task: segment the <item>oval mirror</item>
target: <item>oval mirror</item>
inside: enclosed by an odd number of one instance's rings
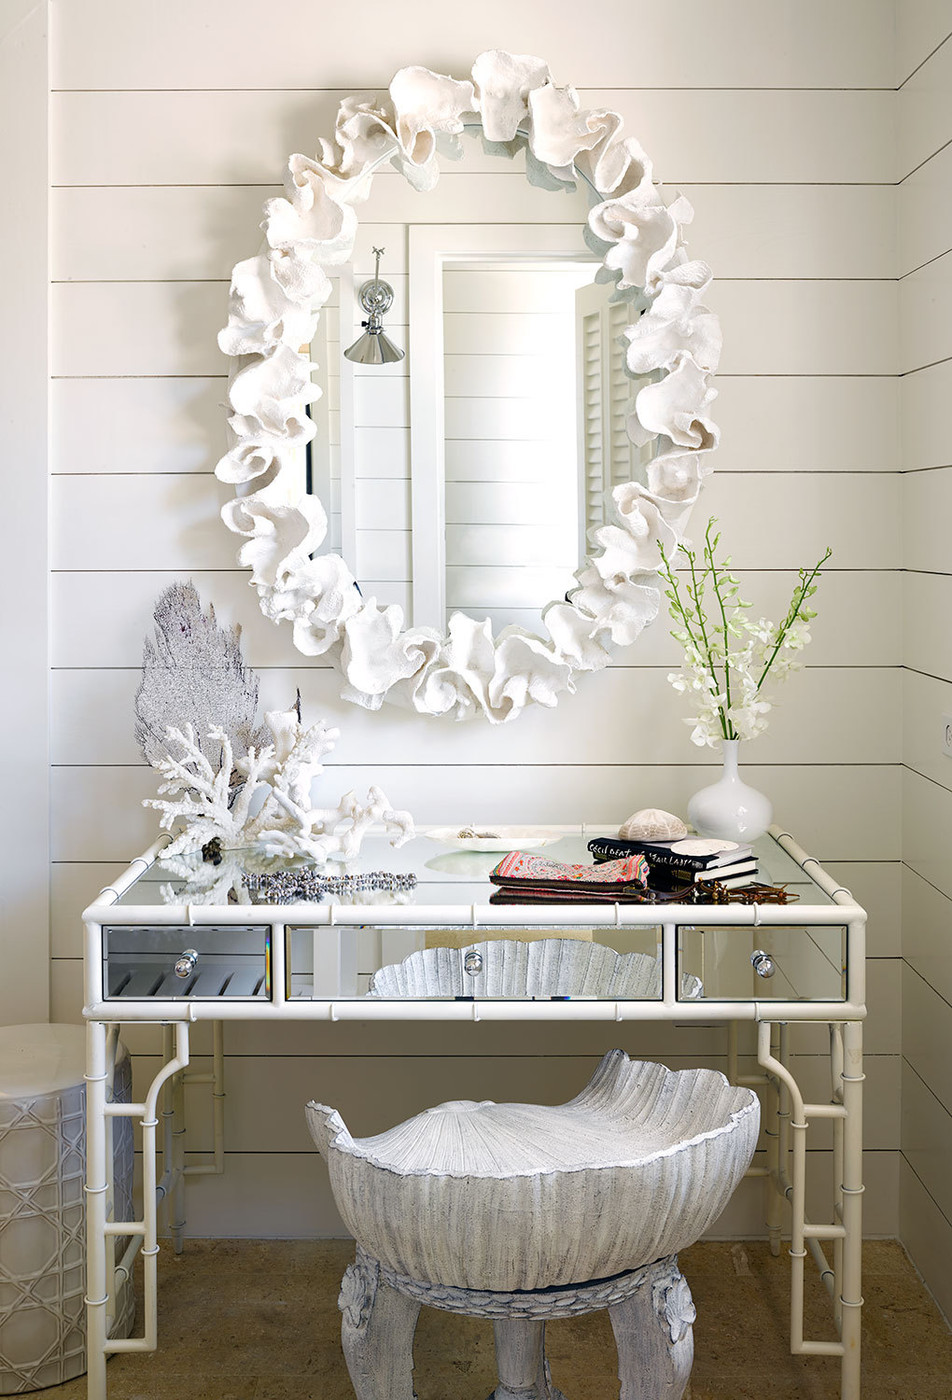
[[[372,709],[388,698],[424,713],[509,720],[531,702],[553,705],[580,673],[607,665],[613,644],[630,644],[659,610],[659,544],[675,549],[718,436],[709,414],[721,337],[716,317],[702,304],[711,270],[687,256],[681,232],[692,211],[681,197],[667,203],[637,142],[622,137],[617,113],[581,110],[574,89],[555,87],[542,60],[492,51],[477,58],[471,83],[412,68],[397,73],[384,100],[365,95],[346,99],[318,159],[290,157],[284,197],[265,205],[266,251],[235,266],[222,349],[234,357],[229,393],[231,445],[216,472],[239,491],[222,513],[228,527],[246,537],[238,558],[250,570],[266,616],[290,622],[300,650],[333,658],[344,674],[343,697]],[[546,222],[493,223],[485,182],[456,183],[477,216],[473,222],[386,216],[424,198],[438,181],[488,173],[501,152],[524,166],[533,202],[543,190],[555,206]],[[396,364],[355,366],[340,353],[360,331],[355,289],[374,269],[355,207],[369,198],[375,238],[384,226],[395,242],[379,273],[396,294],[383,329],[410,352]]]

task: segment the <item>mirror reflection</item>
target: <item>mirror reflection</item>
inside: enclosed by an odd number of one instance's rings
[[[610,287],[594,281],[599,263],[532,257],[519,262],[456,261],[443,271],[445,561],[445,615],[457,609],[492,620],[495,629],[513,623],[538,632],[543,606],[566,593],[589,547],[589,532],[607,519],[605,496],[615,484],[630,479],[636,464],[624,423],[633,385],[624,371],[623,330],[633,312],[629,301],[611,302]]]
[[[474,260],[443,267],[444,395],[445,618],[456,609],[493,620],[494,629],[513,621],[537,631],[542,606],[568,589],[580,558],[580,499],[577,442],[580,403],[576,387],[578,295],[591,290],[597,264],[536,261],[509,264]]]
[[[632,479],[647,451],[630,443],[625,424],[636,385],[625,373],[623,331],[642,306],[636,292],[619,297],[612,283],[595,279],[602,263],[583,237],[589,201],[585,186],[529,183],[522,142],[503,159],[480,139],[466,138],[460,159],[442,159],[440,183],[429,193],[414,192],[396,172],[379,171],[361,219],[352,265],[332,270],[334,292],[310,352],[323,396],[311,409],[317,429],[310,451],[308,489],[323,501],[331,522],[326,548],[344,555],[365,597],[401,605],[408,620],[444,631],[454,610],[491,621],[494,633],[511,623],[538,633],[543,608],[575,585],[573,576],[591,547],[590,533],[608,520],[606,500],[615,484]],[[375,272],[374,247],[386,247],[380,271],[395,293],[384,327],[401,347],[418,347],[394,365],[352,364],[341,353],[361,332],[355,289]],[[429,263],[413,262],[417,235],[429,249]],[[420,335],[433,359],[422,362]]]

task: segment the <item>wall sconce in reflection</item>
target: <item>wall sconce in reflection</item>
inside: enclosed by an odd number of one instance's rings
[[[382,318],[392,305],[394,293],[390,285],[379,279],[379,260],[385,250],[373,248],[376,259],[374,278],[362,284],[358,293],[358,299],[363,310],[368,313],[368,319],[360,323],[365,330],[355,343],[343,352],[345,357],[358,364],[378,365],[396,362],[404,357],[404,351],[395,345],[383,331]]]

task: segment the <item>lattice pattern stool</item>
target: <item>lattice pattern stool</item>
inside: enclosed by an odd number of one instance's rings
[[[41,1389],[81,1375],[86,1369],[84,1300],[85,1284],[84,1189],[85,1171],[85,1028],[42,1024],[0,1028],[0,1395],[7,1396]],[[131,1219],[133,1144],[131,1120],[119,1119],[114,1124],[115,1196],[119,1219]],[[112,1335],[128,1336],[135,1312],[131,1280],[125,1279],[117,1291],[117,1312]],[[119,1048],[112,1094],[117,1099],[131,1099],[131,1065],[124,1049]]]
[[[693,1305],[675,1256],[707,1230],[724,1208],[752,1158],[760,1125],[756,1095],[710,1070],[672,1072],[658,1064],[633,1062],[618,1049],[605,1056],[588,1086],[572,1102],[558,1106],[459,1102],[440,1105],[376,1137],[354,1140],[335,1111],[313,1102],[306,1107],[311,1134],[328,1161],[335,1202],[359,1246],[355,1264],[346,1272],[340,1298],[343,1346],[358,1400],[412,1400],[412,1337],[421,1304],[494,1320],[500,1381],[494,1400],[564,1400],[551,1383],[544,1348],[544,1321],[608,1307],[618,1347],[622,1400],[680,1400],[691,1370]]]

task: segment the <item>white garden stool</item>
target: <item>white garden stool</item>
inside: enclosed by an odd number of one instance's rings
[[[82,1026],[38,1024],[0,1028],[0,1395],[7,1396],[42,1389],[80,1375],[86,1370],[84,1189],[85,1173],[85,1030]],[[131,1120],[114,1120],[115,1195],[118,1219],[131,1219],[133,1148]],[[135,1312],[131,1279],[120,1277],[112,1335],[128,1336]],[[128,1056],[118,1047],[112,1097],[131,1098],[131,1070]]]
[[[357,1400],[412,1400],[412,1338],[421,1304],[494,1320],[499,1381],[493,1400],[564,1400],[550,1379],[544,1348],[544,1321],[607,1308],[617,1341],[622,1400],[681,1400],[693,1360],[693,1303],[676,1254],[699,1238],[719,1216],[751,1161],[759,1129],[759,1103],[750,1089],[733,1087],[715,1070],[668,1071],[663,1065],[631,1061],[617,1049],[606,1054],[588,1086],[568,1104],[557,1106],[460,1102],[442,1104],[373,1138],[353,1139],[336,1111],[313,1102],[306,1107],[311,1134],[328,1163],[336,1205],[358,1244],[356,1262],[345,1273],[340,1299],[343,1347]]]

